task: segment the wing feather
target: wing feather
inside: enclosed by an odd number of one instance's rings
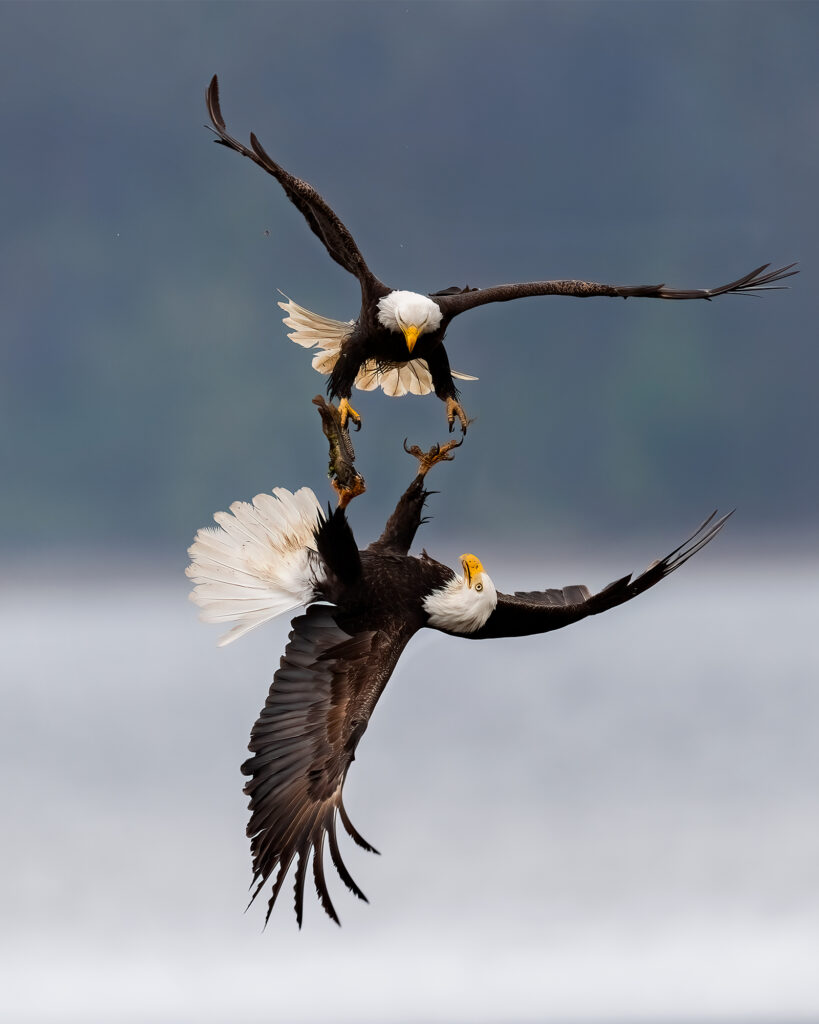
[[[797,274],[795,262],[775,270],[766,272],[770,264],[763,265],[732,282],[715,288],[689,289],[668,288],[664,283],[656,285],[622,286],[577,280],[557,280],[508,284],[435,297],[446,320],[465,311],[487,303],[508,301],[520,298],[550,295],[562,295],[582,298],[591,297],[639,297],[672,300],[711,299],[724,294],[751,294],[784,288],[778,282]]]
[[[319,843],[313,850],[313,872],[315,888],[320,901],[323,908],[327,914],[336,924],[340,924],[340,920],[335,909],[331,899],[324,874],[323,865],[323,843]]]
[[[651,587],[680,567],[718,534],[732,512],[714,521],[717,512],[713,512],[688,539],[663,558],[653,562],[638,576],[627,575],[609,584],[597,593],[592,593],[586,586],[577,585],[540,591],[516,592],[513,596],[498,592],[498,604],[483,627],[474,633],[461,635],[476,639],[530,635],[549,631],[563,627],[590,615],[598,614],[630,600]]]
[[[228,134],[220,106],[218,80],[214,74],[206,93],[206,102],[213,129],[218,137],[216,141],[250,159],[278,181],[291,201],[302,214],[313,232],[322,242],[331,258],[359,280],[364,294],[371,302],[389,293],[389,289],[370,271],[350,232],[318,192],[306,182],[293,176],[274,161],[265,151],[254,134],[250,135],[251,149]]]
[[[326,835],[332,861],[343,882],[355,895],[365,898],[341,860],[335,826],[337,815],[353,840],[366,849],[377,852],[353,827],[342,801],[343,784],[374,707],[409,637],[398,628],[346,630],[339,625],[340,610],[331,605],[314,605],[293,621],[289,641],[266,703],[252,731],[249,746],[252,755],[241,768],[249,778],[245,788],[251,814],[247,830],[253,856],[253,900],[270,877],[276,874],[265,920],[269,917],[289,868],[296,861],[294,897],[297,921],[301,926],[307,863],[312,854],[316,893],[327,915],[339,922],[324,876],[323,847]]]

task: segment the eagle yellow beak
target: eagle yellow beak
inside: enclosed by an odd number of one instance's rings
[[[473,554],[463,554],[460,559],[464,572],[465,579],[469,588],[471,588],[473,579],[485,572],[479,559]]]
[[[411,354],[415,346],[418,337],[420,333],[419,329],[415,325],[410,325],[402,329],[403,331],[409,353]]]

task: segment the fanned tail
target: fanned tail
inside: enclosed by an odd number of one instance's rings
[[[314,492],[306,487],[293,493],[281,487],[255,497],[251,503],[234,501],[229,512],[217,512],[214,516],[217,528],[200,528],[188,552],[192,560],[185,573],[196,584],[189,598],[201,608],[200,617],[207,622],[233,622],[237,624],[218,640],[220,646],[231,642],[269,619],[305,604],[314,598],[318,561],[314,531],[324,516]]]

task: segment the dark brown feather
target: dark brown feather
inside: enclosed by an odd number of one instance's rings
[[[683,543],[662,559],[655,561],[641,574],[634,579],[630,574],[609,584],[596,594],[592,594],[586,586],[576,585],[560,589],[550,589],[540,592],[520,592],[513,595],[498,593],[498,605],[482,628],[471,634],[455,634],[471,639],[483,639],[538,634],[561,628],[590,615],[598,614],[632,599],[675,571],[718,534],[732,512],[713,522],[716,511]]]
[[[253,856],[254,899],[265,882],[278,869],[267,913],[267,921],[289,867],[296,859],[295,894],[296,916],[301,926],[307,861],[312,853],[314,878],[319,899],[330,917],[338,921],[323,875],[323,842],[328,835],[331,857],[346,885],[358,895],[364,897],[342,863],[335,836],[334,818],[338,814],[351,837],[366,849],[373,850],[352,825],[342,803],[342,789],[346,775],[374,707],[407,641],[399,634],[365,630],[351,635],[339,626],[337,608],[315,604],[293,622],[289,642],[264,707],[252,731],[249,748],[253,754],[242,766],[242,772],[250,778],[246,786],[251,814],[248,828]]]
[[[337,818],[357,845],[377,853],[351,823],[342,800],[344,782],[373,711],[410,637],[430,621],[423,607],[425,597],[453,580],[453,571],[425,554],[419,559],[405,553],[420,523],[424,501],[423,474],[419,474],[405,491],[380,540],[359,553],[344,512],[337,510],[316,527],[316,541],[328,574],[317,586],[321,597],[332,604],[314,604],[293,621],[289,641],[264,706],[252,730],[249,746],[252,756],[242,765],[251,814],[247,829],[253,858],[253,900],[272,877],[266,922],[295,861],[294,902],[297,920],[301,927],[309,857],[317,895],[325,912],[338,923],[324,873],[324,842],[341,881],[359,898],[367,899],[344,865],[338,845]],[[685,542],[635,578],[623,576],[594,595],[583,585],[498,596],[498,605],[484,626],[471,634],[454,634],[476,639],[547,632],[628,601],[680,567],[720,531],[728,516],[714,522],[714,513]]]
[[[311,229],[322,242],[331,258],[345,269],[358,278],[362,288],[362,294],[368,301],[375,301],[390,291],[369,269],[350,232],[326,202],[312,186],[292,175],[274,161],[265,151],[254,134],[250,135],[251,149],[228,134],[220,106],[218,80],[214,74],[206,93],[206,104],[218,142],[250,159],[278,181],[291,201],[303,215]]]
[[[405,491],[385,527],[379,539],[371,543],[367,550],[376,553],[407,555],[412,544],[418,527],[423,522],[422,511],[428,496],[431,492],[426,491],[424,487],[424,476],[420,473]]]
[[[664,285],[619,286],[579,280],[557,280],[509,284],[455,294],[437,295],[436,300],[447,320],[468,310],[487,303],[508,301],[527,297],[559,295],[583,298],[592,297],[636,297],[675,300],[703,299],[708,300],[723,294],[752,294],[780,288],[776,283],[796,274],[795,262],[764,274],[770,264],[759,267],[733,282],[712,289],[674,289]]]

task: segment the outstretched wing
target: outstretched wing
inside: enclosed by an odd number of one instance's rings
[[[333,606],[314,605],[296,619],[264,708],[253,728],[249,745],[252,755],[241,768],[250,778],[246,785],[251,815],[247,829],[253,857],[253,901],[272,873],[277,869],[266,917],[267,922],[290,865],[296,860],[295,907],[299,927],[302,921],[303,897],[308,858],[313,854],[313,875],[317,894],[326,913],[339,924],[325,881],[323,861],[325,835],[333,864],[347,887],[362,899],[367,900],[341,860],[336,832],[336,814],[352,838],[366,849],[377,852],[354,830],[342,803],[342,786],[374,707],[409,637],[402,634],[368,630],[348,633],[338,625],[339,610]]]
[[[220,107],[217,75],[214,75],[206,92],[207,109],[219,142],[252,160],[275,178],[280,183],[291,202],[301,211],[311,229],[322,241],[332,259],[359,279],[365,298],[375,300],[389,293],[389,289],[372,274],[349,231],[325,201],[311,185],[293,176],[276,163],[264,150],[254,134],[250,136],[251,149],[247,147],[228,134]]]
[[[457,294],[437,294],[435,298],[445,317],[450,319],[460,313],[486,303],[508,301],[520,298],[547,295],[560,295],[584,298],[589,297],[642,297],[675,300],[698,299],[710,300],[722,294],[750,294],[787,287],[776,283],[798,273],[795,262],[777,270],[764,273],[771,264],[766,264],[730,283],[713,289],[674,289],[664,285],[619,286],[579,280],[558,280],[501,285],[483,289],[466,290]]]
[[[715,511],[686,541],[663,558],[654,562],[641,574],[634,578],[629,574],[611,583],[596,594],[592,594],[586,586],[579,585],[536,592],[516,592],[513,596],[499,593],[497,607],[481,629],[471,634],[458,634],[475,639],[520,636],[546,632],[563,627],[590,615],[598,614],[634,598],[676,570],[717,535],[732,512],[714,522]]]

